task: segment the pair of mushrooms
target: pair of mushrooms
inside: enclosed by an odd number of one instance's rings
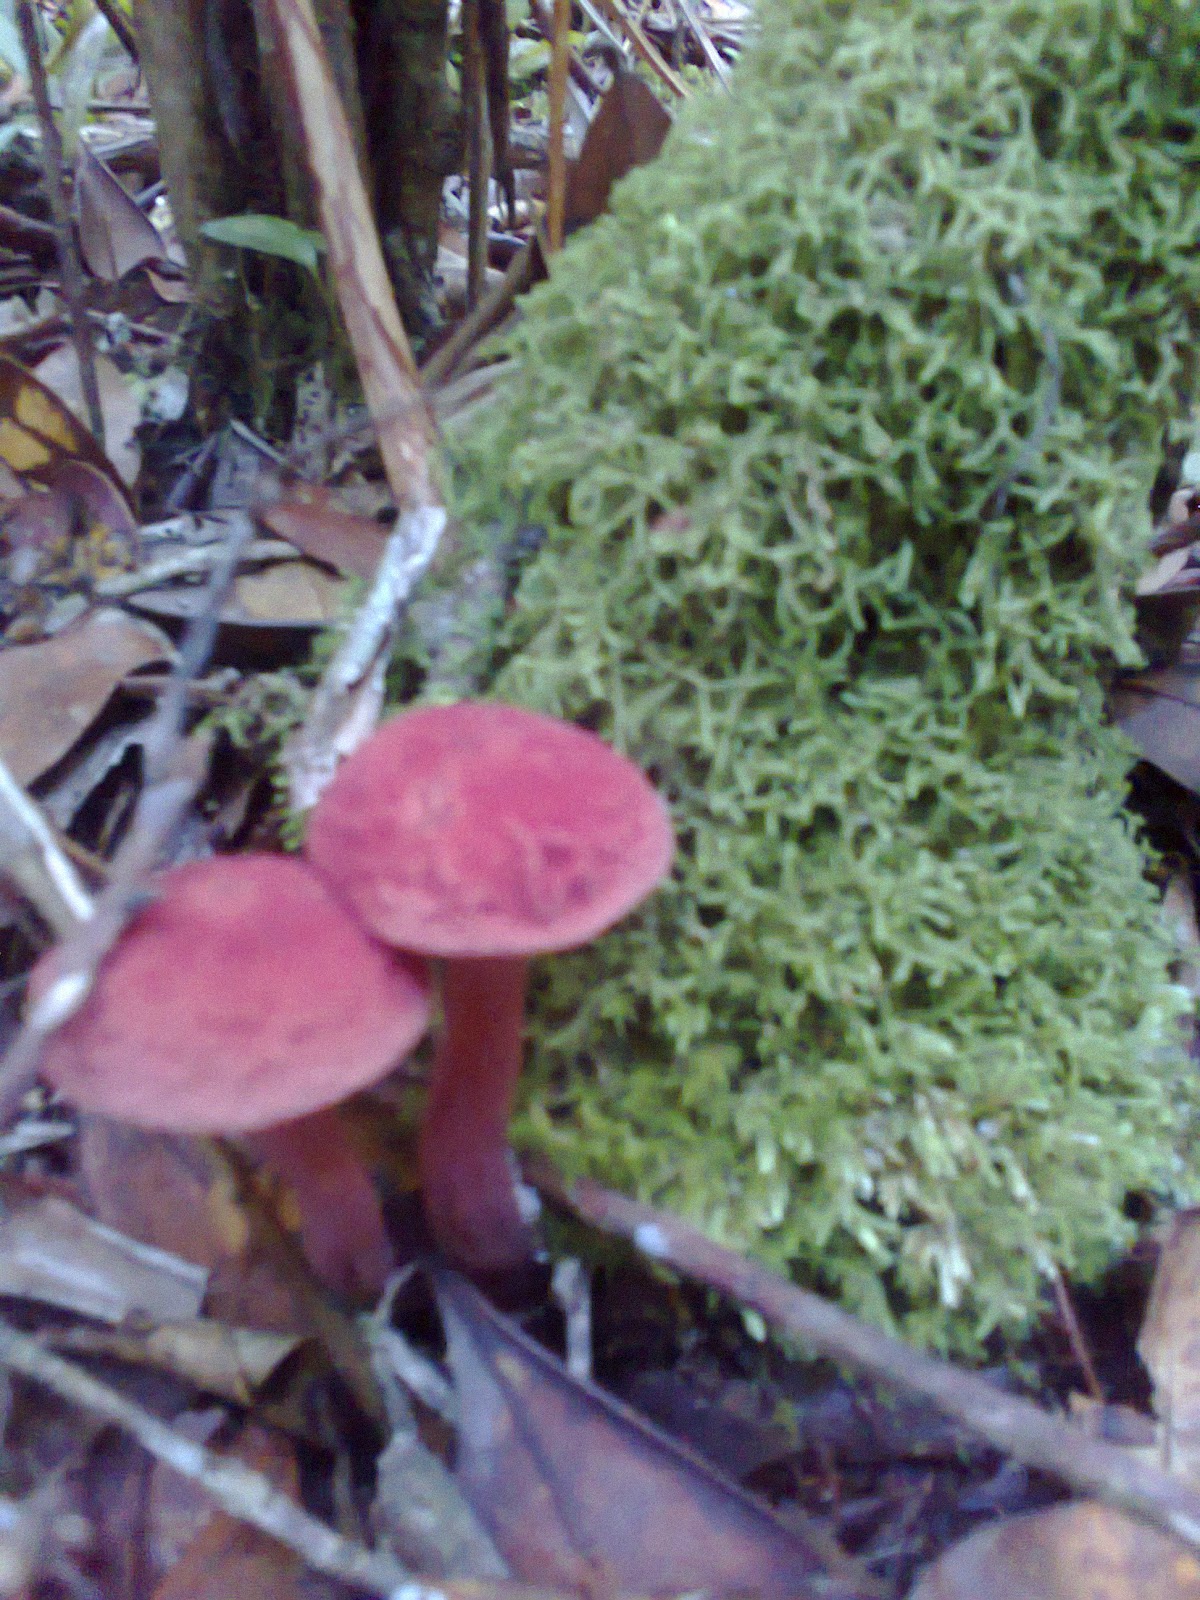
[[[86,1003],[48,1042],[41,1065],[45,1077],[82,1107],[163,1131],[241,1134],[294,1189],[309,1260],[330,1286],[352,1293],[378,1290],[392,1259],[373,1186],[333,1105],[380,1078],[416,1046],[429,1020],[428,958],[441,958],[442,1019],[419,1144],[419,1171],[428,1223],[447,1257],[471,1273],[501,1272],[529,1262],[533,1244],[517,1203],[506,1133],[520,1070],[527,961],[531,955],[574,948],[606,929],[642,900],[668,872],[674,843],[666,807],[637,767],[580,727],[502,704],[467,702],[412,710],[388,722],[346,761],[311,815],[305,860],[266,854],[218,857],[170,870],[104,962]],[[43,993],[56,976],[53,950],[34,969],[31,990]]]

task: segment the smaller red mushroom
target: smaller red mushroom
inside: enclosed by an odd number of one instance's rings
[[[404,959],[369,938],[309,866],[297,858],[262,854],[218,857],[168,870],[157,881],[155,897],[130,924],[103,962],[85,1004],[47,1041],[40,1064],[43,1076],[82,1108],[150,1128],[187,1133],[243,1134],[293,1188],[299,1206],[305,1247],[316,1270],[330,1286],[345,1292],[376,1292],[392,1263],[375,1189],[339,1117],[328,1107],[380,1078],[413,1049],[428,1025],[428,989],[423,963]],[[46,991],[57,973],[53,949],[36,965],[29,984],[34,997]]]
[[[433,1064],[418,1156],[428,1223],[448,1257],[469,1271],[491,1273],[522,1266],[533,1252],[517,1203],[506,1135],[520,1069],[527,963],[531,955],[574,948],[605,930],[638,904],[669,872],[674,839],[666,806],[639,768],[592,733],[550,717],[494,702],[415,708],[390,721],[348,758],[312,813],[306,849],[310,859],[378,937],[410,952],[443,958],[444,1021]]]

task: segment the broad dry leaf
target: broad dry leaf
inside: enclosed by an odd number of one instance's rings
[[[254,1600],[305,1600],[308,1571],[300,1556],[246,1523],[214,1508],[210,1518],[185,1548],[177,1562],[153,1591],[152,1600],[229,1600],[232,1595]],[[295,1499],[299,1500],[299,1473],[293,1448],[283,1436],[250,1422],[230,1453]]]
[[[1194,1485],[1200,1483],[1200,1210],[1192,1209],[1175,1215],[1162,1248],[1137,1348],[1154,1384],[1154,1408],[1159,1416],[1163,1465]]]
[[[578,159],[569,165],[566,194],[566,222],[568,229],[592,222],[606,210],[613,184],[636,167],[651,162],[660,151],[672,123],[671,116],[649,87],[631,72],[620,71],[605,94],[586,132]]]
[[[89,271],[103,280],[115,281],[144,262],[166,260],[166,247],[154,226],[106,164],[81,142],[77,153],[75,177],[75,191],[78,208],[78,228],[81,253]]]
[[[333,492],[322,485],[289,485],[280,501],[259,512],[259,520],[274,533],[297,546],[304,554],[333,566],[342,573],[367,579],[374,575],[384,549],[387,532],[374,518],[344,510],[338,504]]]
[[[64,457],[82,459],[121,485],[120,475],[80,418],[82,403],[77,361],[74,365],[76,406],[57,392],[55,386],[8,355],[0,353],[0,457],[17,475],[42,481]],[[64,366],[63,357],[50,370],[52,379]]]
[[[140,469],[141,451],[134,432],[141,421],[141,403],[131,383],[114,363],[105,356],[97,354],[94,362],[104,431],[104,453],[119,481],[126,486],[134,484]],[[87,414],[77,356],[73,345],[63,344],[40,361],[34,370],[34,376],[58,397],[83,427]]]
[[[1200,793],[1200,674],[1180,668],[1169,668],[1123,681],[1112,697],[1112,716],[1145,758],[1191,791]]]
[[[848,1593],[825,1574],[815,1550],[769,1511],[698,1457],[594,1386],[570,1377],[560,1364],[496,1313],[463,1278],[438,1272],[435,1281],[460,1408],[456,1468],[459,1483],[517,1579],[571,1589],[609,1588],[636,1593],[701,1589],[712,1595],[751,1593],[765,1600]]]
[[[922,1574],[907,1600],[1200,1600],[1200,1560],[1186,1545],[1170,1536],[1099,1503],[1081,1502],[996,1521],[955,1545]]]
[[[244,575],[236,580],[229,615],[256,623],[288,627],[325,625],[337,617],[345,597],[345,582],[329,574],[311,562],[298,560],[277,562],[256,573]]]
[[[159,1320],[193,1318],[198,1313],[205,1293],[207,1273],[190,1261],[154,1248],[103,1226],[60,1197],[47,1196],[10,1208],[0,1222],[0,1293],[58,1306],[115,1325],[136,1314]]]
[[[140,667],[173,659],[173,647],[159,629],[113,608],[91,612],[77,624],[50,639],[0,652],[0,754],[18,783],[29,784],[55,765],[93,724],[124,677]]]

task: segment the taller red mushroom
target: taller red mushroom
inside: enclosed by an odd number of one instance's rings
[[[528,957],[578,946],[611,926],[646,896],[669,871],[674,841],[667,808],[640,769],[592,733],[550,717],[492,702],[412,709],[386,724],[347,760],[313,812],[306,846],[310,859],[378,937],[411,952],[443,958],[444,1021],[433,1066],[418,1158],[429,1225],[450,1259],[475,1272],[498,1272],[528,1262],[532,1244],[517,1205],[506,1135],[522,1059],[522,1031]]]

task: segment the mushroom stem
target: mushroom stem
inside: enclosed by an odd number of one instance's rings
[[[456,1265],[476,1273],[500,1272],[526,1265],[533,1259],[532,1237],[518,1207],[507,1133],[521,1067],[527,960],[523,957],[457,958],[445,960],[442,981],[444,1019],[433,1065],[419,1148],[419,1166],[426,1217],[437,1242]]]
[[[320,1280],[333,1291],[352,1299],[378,1299],[395,1259],[386,1232],[376,1188],[339,1112],[332,1106],[242,1137],[251,1152],[291,1187],[299,1212],[301,1238],[305,1255]]]

